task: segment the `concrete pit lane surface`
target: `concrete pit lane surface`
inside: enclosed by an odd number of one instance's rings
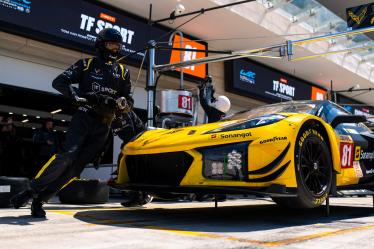
[[[124,208],[119,204],[120,200],[111,200],[109,204],[99,205],[63,205],[56,202],[45,205],[47,212],[47,219],[37,219],[30,216],[29,207],[16,210],[12,209],[2,209],[0,213],[0,248],[5,249],[90,248],[110,249],[121,248],[238,248],[338,248],[373,248],[374,242],[374,213],[372,197],[330,198],[331,212],[329,217],[325,216],[325,207],[306,210],[291,210],[279,208],[269,199],[252,199],[229,200],[219,203],[218,210],[214,208],[214,202],[153,202],[142,208]]]

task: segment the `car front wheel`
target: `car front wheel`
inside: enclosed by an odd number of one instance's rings
[[[302,129],[297,138],[295,149],[295,170],[297,181],[297,197],[277,198],[272,198],[278,205],[294,208],[312,208],[320,206],[326,199],[331,189],[333,176],[332,169],[332,162],[329,149],[322,135],[316,130],[312,128]]]

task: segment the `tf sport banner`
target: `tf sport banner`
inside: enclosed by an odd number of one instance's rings
[[[146,48],[148,41],[152,39],[159,41],[168,41],[169,37],[167,33],[169,30],[160,26],[151,26],[147,24],[145,20],[127,13],[109,7],[105,8],[92,1],[76,0],[0,0],[0,29],[13,33],[24,35],[31,38],[86,52],[94,52],[94,43],[97,35],[103,28],[116,28],[122,35],[123,39],[122,54],[127,55]],[[172,52],[169,50],[158,50],[156,58],[156,64],[165,64],[171,62],[171,56]],[[128,58],[137,65],[143,59],[145,52],[140,51]],[[200,75],[195,74],[193,71],[185,73],[200,78],[205,77],[205,73]],[[207,48],[205,43],[198,43],[204,47],[198,47],[201,49]]]
[[[347,23],[348,27],[352,28],[353,30],[367,27],[374,26],[374,3],[370,3],[368,4],[362,5],[354,7],[348,8],[346,9],[347,17]]]
[[[232,91],[239,94],[258,98],[267,102],[275,102],[297,100],[322,100],[326,99],[326,92],[325,90],[307,83],[299,79],[255,62],[245,59],[236,59],[238,60],[229,61],[225,63],[226,86],[227,90]]]

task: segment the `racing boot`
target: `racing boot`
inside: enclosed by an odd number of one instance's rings
[[[135,196],[121,203],[122,206],[127,207],[140,207],[146,204],[151,202],[153,199],[153,197],[152,196],[148,194],[143,192],[139,192],[138,194],[137,192],[137,196]]]
[[[17,209],[21,207],[26,205],[33,196],[33,192],[31,189],[27,189],[17,194],[12,197],[11,196],[10,202],[16,210]]]
[[[36,218],[44,218],[46,217],[46,213],[44,209],[43,208],[43,204],[44,204],[40,199],[36,198],[34,198],[31,207],[31,215]]]

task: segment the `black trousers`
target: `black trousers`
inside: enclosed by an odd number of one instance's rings
[[[66,140],[61,153],[54,155],[42,168],[31,182],[30,185],[33,191],[37,194],[37,198],[46,202],[74,177],[78,177],[83,170],[86,164],[90,163],[103,148],[110,129],[110,124],[103,123],[100,118],[79,110],[74,115],[72,119],[67,133]]]

